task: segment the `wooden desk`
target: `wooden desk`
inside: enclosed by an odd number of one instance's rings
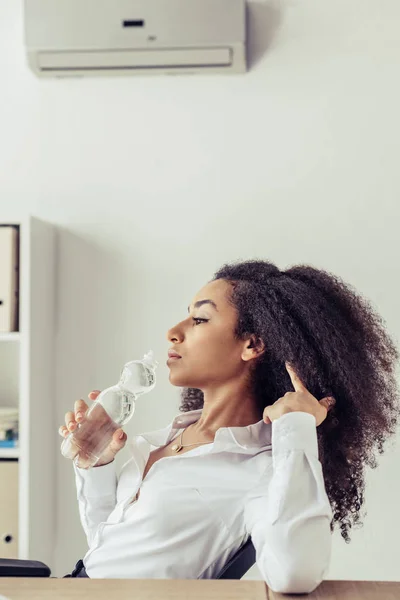
[[[400,582],[371,582],[325,581],[311,594],[302,596],[277,594],[269,590],[262,581],[244,580],[240,581],[230,580],[151,580],[82,579],[68,578],[0,578],[0,594],[12,600],[210,600],[284,600],[305,598],[315,600],[400,600]]]
[[[330,581],[328,580],[323,582],[313,593],[300,596],[289,594],[277,594],[268,589],[267,600],[288,600],[292,599],[301,600],[301,598],[316,600],[400,600],[400,582],[345,581]]]

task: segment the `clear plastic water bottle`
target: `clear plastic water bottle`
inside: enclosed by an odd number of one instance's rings
[[[119,382],[115,385],[101,392],[87,412],[84,420],[75,431],[70,433],[61,445],[61,452],[63,456],[73,460],[77,467],[91,468],[96,465],[103,453],[110,443],[115,431],[130,420],[134,413],[136,399],[141,395],[151,391],[155,386],[156,382],[155,373],[158,363],[154,359],[153,352],[149,351],[142,360],[135,360],[127,363],[122,370]]]

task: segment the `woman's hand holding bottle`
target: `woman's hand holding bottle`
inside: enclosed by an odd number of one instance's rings
[[[154,357],[153,352],[149,351],[141,360],[135,360],[127,362],[121,371],[118,383],[100,392],[96,391],[90,393],[89,398],[95,400],[90,409],[82,399],[75,402],[74,411],[68,411],[65,416],[66,425],[59,428],[60,435],[65,438],[61,445],[61,451],[62,455],[74,461],[75,466],[86,469],[96,466],[103,466],[113,461],[116,455],[125,445],[127,437],[121,427],[129,422],[134,413],[136,399],[152,390],[156,382],[155,371],[158,364]]]
[[[75,402],[74,411],[68,411],[65,415],[65,425],[60,426],[59,433],[64,439],[74,432],[78,432],[75,434],[79,439],[79,430],[81,425],[85,423],[88,406],[82,399]],[[117,428],[113,433],[111,441],[101,455],[99,459],[94,466],[97,467],[106,465],[113,461],[116,455],[126,444],[127,436],[122,428]],[[109,428],[110,419],[107,414],[100,405],[97,411],[92,411],[91,416],[92,421],[90,430],[99,435],[103,435],[104,427]],[[85,453],[82,449],[85,444],[85,439],[80,440],[80,448],[78,454],[78,467],[85,469],[90,467],[92,463],[90,458]],[[97,390],[89,393],[88,398],[94,401],[101,392]]]

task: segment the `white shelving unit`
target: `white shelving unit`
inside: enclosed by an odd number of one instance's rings
[[[19,227],[19,332],[0,333],[0,406],[5,404],[19,407],[19,448],[0,448],[0,465],[13,460],[18,464],[18,505],[17,558],[41,560],[52,568],[56,526],[56,453],[54,427],[54,398],[55,394],[54,375],[55,263],[55,229],[53,225],[31,216],[20,219],[10,219],[8,215],[0,215],[0,225],[15,225]],[[0,556],[7,556],[5,536],[6,531],[0,531]],[[1,524],[4,529],[7,518],[3,511]],[[0,480],[0,487],[7,485],[7,481]]]
[[[0,460],[5,459],[19,459],[19,455],[20,453],[19,448],[0,448]]]
[[[5,333],[0,332],[0,342],[16,342],[20,341],[20,334],[19,332],[15,332]]]

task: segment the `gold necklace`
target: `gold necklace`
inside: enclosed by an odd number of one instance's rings
[[[179,443],[174,444],[170,449],[176,453],[180,452],[183,448],[198,445],[207,444],[212,442],[200,442],[193,444],[189,444],[183,445],[182,442],[183,434],[186,429],[183,429],[180,435],[180,438]]]

